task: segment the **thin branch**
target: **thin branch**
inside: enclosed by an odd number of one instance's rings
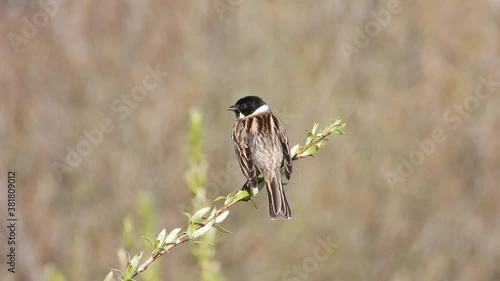
[[[258,187],[254,188],[251,195],[246,191],[238,190],[231,193],[225,197],[219,197],[215,201],[221,198],[226,199],[224,204],[217,209],[213,209],[207,217],[202,216],[208,212],[210,208],[206,208],[199,210],[193,215],[187,214],[189,221],[189,225],[188,230],[177,236],[180,228],[173,231],[173,238],[166,234],[165,228],[156,238],[153,252],[151,256],[141,264],[139,264],[142,253],[136,254],[128,263],[126,272],[121,275],[120,280],[125,281],[131,280],[143,272],[155,261],[175,247],[186,242],[194,240],[208,232],[213,227],[224,230],[219,224],[217,219],[221,216],[220,222],[225,218],[224,213],[235,204],[241,201],[249,201],[251,197],[256,195],[263,184],[261,183]],[[318,130],[318,124],[314,124],[312,131],[308,132],[308,136],[305,145],[301,146],[297,145],[291,149],[292,159],[294,161],[314,155],[327,139],[325,138],[332,134],[343,135],[343,128],[347,125],[340,120],[336,120],[329,126],[323,130]],[[112,272],[106,277],[105,281],[112,279]]]
[[[301,147],[297,152],[292,158],[293,161],[308,157],[308,156],[301,155],[308,149],[308,148],[316,145],[322,141],[327,139],[325,138],[333,133],[333,131],[327,130],[325,130],[318,138],[313,141],[310,145],[306,147],[306,146]]]
[[[168,245],[165,249],[159,252],[154,253],[151,257],[142,264],[139,267],[135,273],[132,277],[132,279],[147,269],[149,265],[158,259],[166,253],[173,248],[190,240],[187,234],[185,233],[180,235],[177,239],[176,243]],[[218,216],[227,210],[232,206],[240,200],[234,200],[225,204],[218,208],[214,215],[209,216],[204,222],[197,225],[196,229],[199,229],[204,226],[209,222],[213,220]]]

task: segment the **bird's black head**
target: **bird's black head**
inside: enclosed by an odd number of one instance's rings
[[[243,98],[242,98],[237,101],[235,105],[229,107],[228,110],[236,112],[235,113],[237,118],[240,118],[251,115],[251,114],[259,112],[265,112],[269,111],[269,109],[267,105],[260,97],[256,96],[247,96]]]

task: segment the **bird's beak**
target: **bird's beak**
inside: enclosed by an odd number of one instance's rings
[[[231,106],[227,109],[234,112],[236,112],[238,110],[236,106],[234,105]]]

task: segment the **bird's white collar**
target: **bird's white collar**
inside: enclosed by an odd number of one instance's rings
[[[269,106],[265,104],[261,106],[257,109],[251,114],[247,116],[244,116],[240,111],[239,115],[239,119],[243,119],[242,118],[254,116],[259,114],[268,112],[270,111]]]

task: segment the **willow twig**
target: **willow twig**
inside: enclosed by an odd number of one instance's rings
[[[154,262],[175,247],[189,241],[193,241],[207,233],[212,228],[216,228],[221,231],[228,232],[219,225],[226,217],[230,208],[240,201],[247,201],[259,191],[257,190],[251,194],[244,190],[237,190],[224,197],[218,197],[215,201],[221,199],[225,199],[224,204],[217,209],[213,209],[209,207],[199,210],[193,215],[187,214],[189,221],[189,227],[186,231],[178,235],[180,229],[175,229],[167,236],[165,229],[156,237],[153,251],[150,257],[142,263],[139,263],[142,256],[142,252],[136,255],[128,262],[126,271],[120,277],[120,281],[130,281],[143,272]],[[329,135],[333,134],[342,135],[345,124],[340,120],[336,120],[329,126],[323,130],[318,130],[318,124],[315,123],[312,130],[308,132],[308,136],[304,145],[300,147],[298,144],[291,149],[292,159],[294,161],[314,155],[320,147],[324,145]],[[113,274],[111,271],[104,281],[112,280]],[[260,189],[264,185],[260,184]],[[203,216],[210,212],[208,216]]]

